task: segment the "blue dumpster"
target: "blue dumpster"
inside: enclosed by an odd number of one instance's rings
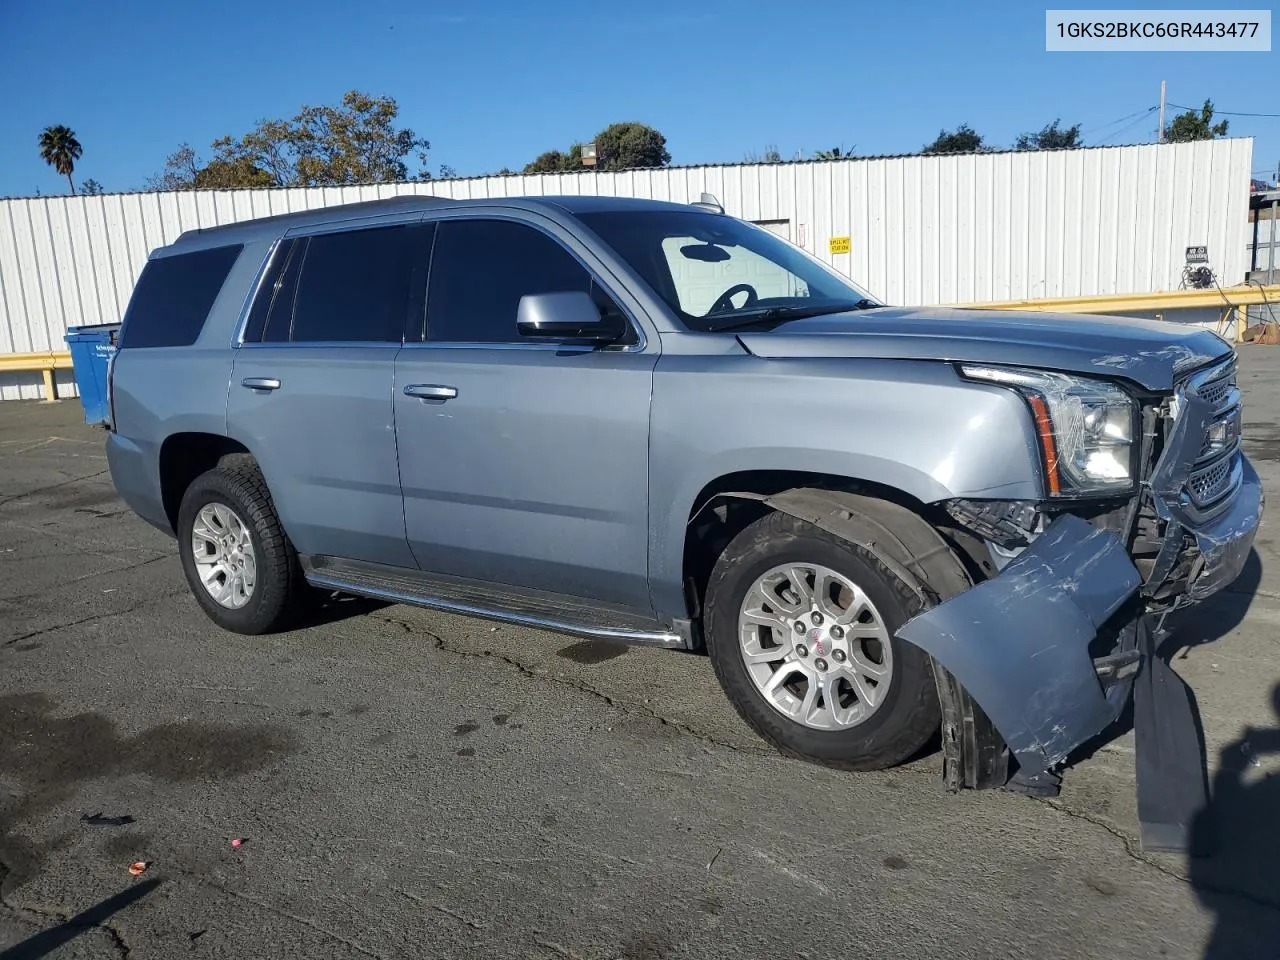
[[[75,379],[87,424],[106,423],[109,418],[107,391],[107,373],[110,357],[115,351],[120,323],[68,327],[65,337],[71,354]]]

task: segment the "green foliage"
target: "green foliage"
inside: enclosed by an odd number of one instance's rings
[[[159,189],[325,186],[408,181],[411,177],[408,160],[415,154],[421,167],[414,178],[431,178],[425,169],[428,141],[418,137],[412,129],[397,127],[398,105],[392,97],[375,97],[353,90],[345,94],[340,105],[305,106],[291,119],[259,121],[252,130],[239,137],[224,136],[211,143],[212,157],[204,163],[186,143],[167,158],[163,171],[148,181],[149,186]]]
[[[654,128],[637,122],[613,123],[598,133],[594,139],[596,150],[596,170],[612,170],[665,166],[671,158],[667,150],[665,137]],[[523,168],[525,174],[580,171],[584,169],[581,161],[582,145],[575,142],[568,151],[550,150],[540,155]]]
[[[595,142],[598,169],[607,170],[660,167],[670,162],[671,156],[667,150],[665,137],[655,129],[639,122],[613,123],[596,135]]]
[[[1225,119],[1213,125],[1214,108],[1211,101],[1206,99],[1200,111],[1189,110],[1173,118],[1165,130],[1165,140],[1171,142],[1185,142],[1212,139],[1226,135],[1229,122]]]
[[[923,147],[920,153],[930,155],[984,152],[988,149],[984,143],[982,137],[967,124],[961,124],[953,131],[941,130],[935,141]]]
[[[1037,133],[1019,135],[1015,144],[1015,150],[1040,150],[1077,148],[1084,145],[1080,137],[1080,125],[1076,124],[1064,130],[1059,128],[1060,120],[1056,119],[1051,123],[1046,125]]]
[[[73,131],[65,125],[53,125],[45,128],[39,136],[38,141],[41,158],[59,174],[67,177],[71,195],[76,193],[72,175],[76,161],[81,158],[83,150]]]
[[[575,145],[568,153],[557,150],[550,150],[541,154],[522,169],[524,174],[540,174],[564,172],[571,172],[581,169],[581,145]]]
[[[82,182],[80,190],[80,194],[85,196],[100,195],[104,193],[104,189],[102,185],[94,179],[90,178]]]
[[[846,150],[841,147],[833,147],[835,148],[815,151],[813,159],[822,160],[851,159],[853,155],[852,148]]]

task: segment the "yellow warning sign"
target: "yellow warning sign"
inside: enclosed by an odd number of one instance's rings
[[[848,236],[836,236],[829,238],[829,252],[832,254],[848,254],[851,250],[851,238]]]

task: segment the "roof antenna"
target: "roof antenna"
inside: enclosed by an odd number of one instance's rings
[[[715,196],[707,192],[701,192],[699,201],[690,205],[716,213],[721,214],[725,212],[723,208]]]

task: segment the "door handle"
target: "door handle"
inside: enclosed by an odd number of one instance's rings
[[[278,378],[258,377],[248,377],[241,380],[242,386],[250,389],[259,390],[276,390],[281,386],[281,382]]]
[[[403,391],[406,396],[413,397],[428,401],[443,402],[456,397],[459,393],[455,387],[445,385],[429,384],[410,384],[405,386]]]

